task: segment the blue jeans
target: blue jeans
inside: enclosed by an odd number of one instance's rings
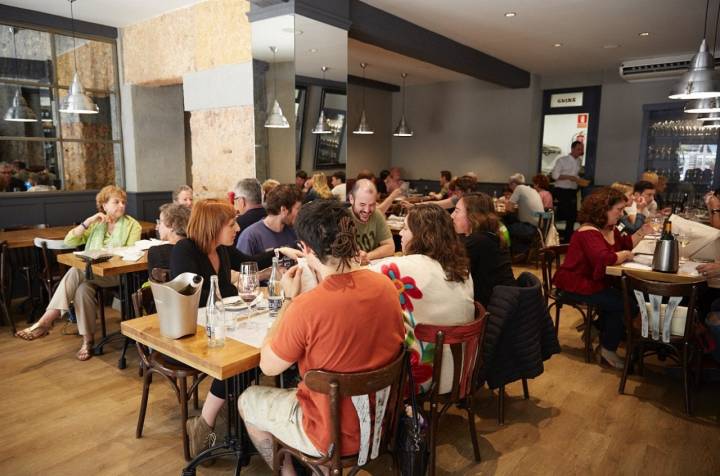
[[[517,221],[508,225],[509,234],[510,232],[512,253],[515,254],[526,253],[529,249],[532,242],[537,233],[537,227],[525,222]]]
[[[616,351],[625,333],[624,322],[624,301],[620,290],[613,288],[607,288],[592,295],[584,295],[563,291],[563,295],[571,299],[583,302],[599,308],[600,342],[603,348],[612,351]],[[637,308],[634,304],[632,308]]]

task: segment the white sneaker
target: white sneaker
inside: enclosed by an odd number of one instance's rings
[[[617,352],[608,350],[601,346],[600,353],[601,357],[611,366],[616,369],[622,370],[624,367],[624,359],[619,356]]]

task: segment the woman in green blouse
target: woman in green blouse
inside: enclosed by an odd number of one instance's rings
[[[86,280],[83,271],[72,267],[62,279],[52,297],[45,313],[34,325],[17,333],[17,336],[27,340],[33,340],[47,335],[55,320],[70,308],[70,303],[74,304],[79,333],[83,336],[83,343],[76,356],[81,361],[87,360],[92,356],[97,306],[96,287],[113,287],[119,284],[119,277],[95,277],[91,280]],[[85,250],[130,246],[140,239],[142,226],[134,219],[125,215],[127,196],[124,190],[112,184],[101,189],[96,198],[97,213],[86,219],[79,225],[69,231],[64,240],[67,245],[75,247],[85,244]]]

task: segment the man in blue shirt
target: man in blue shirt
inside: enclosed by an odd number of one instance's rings
[[[302,193],[295,185],[278,185],[265,196],[265,208],[268,216],[241,231],[237,244],[237,249],[248,255],[254,255],[269,249],[286,246],[295,247],[297,239],[292,226],[302,203]]]

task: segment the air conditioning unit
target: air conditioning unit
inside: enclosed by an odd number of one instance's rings
[[[635,60],[628,60],[621,63],[619,67],[619,71],[620,77],[629,82],[635,82],[661,80],[677,77],[687,71],[693,52],[688,54],[665,57],[659,57]],[[715,66],[717,67],[720,63],[719,59],[715,57]]]

